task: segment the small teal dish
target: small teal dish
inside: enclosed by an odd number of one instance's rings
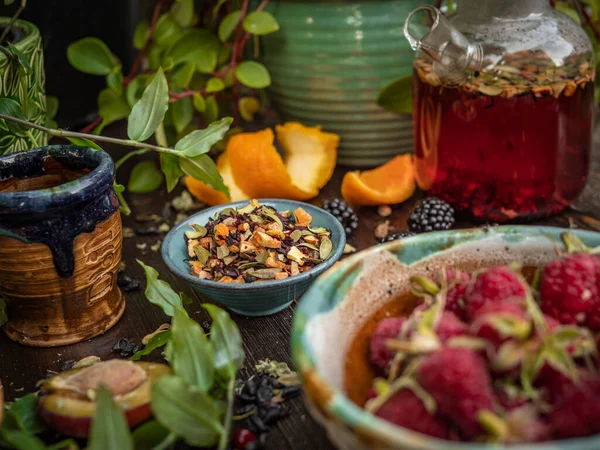
[[[325,427],[331,441],[342,450],[600,450],[600,435],[581,438],[516,445],[487,444],[445,441],[427,436],[389,423],[365,411],[346,396],[346,363],[348,352],[357,333],[375,312],[391,301],[400,301],[410,290],[410,277],[414,275],[437,275],[442,267],[453,266],[470,272],[488,267],[518,262],[526,266],[540,266],[556,257],[556,247],[562,247],[561,234],[568,231],[578,236],[588,246],[600,246],[600,233],[547,227],[519,226],[484,228],[428,233],[372,247],[345,260],[319,277],[303,297],[295,310],[292,331],[292,356],[296,369],[301,377],[309,410],[315,419]]]
[[[163,259],[170,271],[186,282],[194,289],[234,312],[248,316],[262,316],[274,314],[284,309],[306,292],[310,285],[316,277],[331,267],[342,255],[346,242],[344,230],[339,221],[325,210],[309,204],[295,201],[275,199],[258,199],[259,203],[270,207],[278,211],[293,211],[300,207],[313,217],[311,226],[331,229],[331,240],[333,244],[333,252],[327,260],[308,271],[285,279],[245,284],[230,284],[200,279],[191,275],[184,235],[185,231],[191,230],[190,224],[204,225],[217,214],[226,208],[240,208],[247,205],[248,201],[235,202],[209,208],[191,216],[170,231],[163,242],[161,250]]]

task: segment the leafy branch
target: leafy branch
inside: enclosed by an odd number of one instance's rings
[[[187,161],[177,164],[176,156],[161,149],[168,148],[170,143],[178,142],[222,116],[251,120],[262,107],[259,97],[252,95],[252,91],[266,88],[272,82],[267,70],[260,62],[244,60],[245,48],[253,36],[257,37],[278,31],[279,26],[274,17],[264,10],[270,0],[264,0],[251,12],[249,0],[213,0],[196,12],[194,0],[177,0],[167,9],[163,0],[156,3],[150,22],[143,21],[136,28],[132,45],[139,51],[130,71],[124,77],[121,63],[104,42],[92,37],[83,38],[71,44],[67,50],[67,57],[72,66],[84,73],[106,77],[106,87],[98,96],[98,118],[80,131],[85,134],[99,135],[105,126],[113,122],[128,118],[128,132],[130,140],[143,142],[159,129],[157,123],[148,124],[149,134],[140,129],[140,136],[131,136],[131,129],[147,123],[143,117],[134,115],[136,103],[161,73],[160,103],[155,106],[165,109],[160,121],[162,142],[153,147],[144,147],[161,153],[159,170],[154,164],[139,163],[133,172],[139,179],[129,181],[128,188],[135,192],[148,192],[160,186],[163,173],[169,191],[175,186],[174,179],[185,173],[206,182],[218,190],[227,191],[207,156],[200,161]],[[241,130],[235,127],[221,136],[222,141]],[[134,155],[126,155],[125,160],[142,153],[141,149]]]
[[[185,174],[202,181],[227,195],[230,195],[213,161],[207,154],[213,145],[222,140],[232,122],[232,118],[224,118],[211,124],[203,130],[195,130],[179,139],[172,149],[164,140],[157,145],[144,142],[158,131],[163,129],[163,122],[168,109],[167,81],[163,72],[160,68],[130,112],[127,131],[129,139],[121,139],[110,137],[50,128],[32,123],[25,119],[19,103],[9,98],[0,98],[0,119],[25,129],[36,129],[53,136],[66,138],[75,144],[98,149],[94,141],[123,145],[140,149],[129,154],[116,163],[118,167],[129,157],[138,155],[150,150],[158,152],[161,156],[161,168],[167,183],[167,188],[170,192],[176,185],[180,177]],[[160,186],[163,177],[151,161],[138,164],[132,172],[129,183],[130,189],[135,192],[148,192]],[[115,186],[124,213],[127,214],[129,210],[122,195],[123,187]]]

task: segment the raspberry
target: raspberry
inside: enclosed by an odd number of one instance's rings
[[[558,403],[548,417],[548,421],[552,429],[554,437],[558,439],[587,436],[600,433],[600,378],[596,377],[594,379],[583,382],[578,388],[574,390],[562,401]]]
[[[478,337],[488,340],[495,348],[499,348],[501,344],[512,338],[519,341],[526,339],[531,334],[532,328],[531,323],[527,315],[523,301],[514,298],[497,303],[487,303],[477,310],[471,328],[471,332]]]
[[[543,270],[540,289],[541,303],[541,309],[547,314],[565,324],[585,324],[589,317],[592,325],[598,326],[595,312],[600,308],[598,296],[599,292],[597,285],[600,281],[600,265],[597,257],[583,253],[575,253],[564,258],[555,260],[548,263]]]
[[[436,401],[438,410],[441,417],[453,422],[461,431],[466,439],[472,439],[482,432],[478,419],[478,413],[485,410],[493,411],[493,394],[490,377],[484,359],[471,349],[446,347],[427,357],[420,365],[418,369],[418,378],[421,385]]]
[[[449,289],[446,295],[446,302],[445,309],[452,312],[461,320],[466,321],[466,315],[464,297],[468,287],[468,284],[471,278],[469,274],[453,268],[445,268],[446,279]]]
[[[379,322],[371,337],[370,344],[370,360],[375,366],[383,371],[386,369],[394,354],[385,344],[385,340],[397,338],[398,335],[405,320],[404,318],[388,318]]]
[[[526,294],[526,290],[517,273],[505,266],[498,266],[490,269],[479,275],[473,284],[470,292],[467,292],[466,303],[466,312],[467,316],[470,321],[474,320],[477,312],[480,308],[489,303],[496,303],[513,298],[525,298]]]
[[[247,446],[257,440],[256,435],[248,429],[244,428],[239,428],[235,430],[233,438],[233,444],[236,449],[241,450],[245,450]]]
[[[444,311],[436,329],[436,333],[439,339],[444,342],[451,338],[456,336],[467,335],[468,331],[467,325],[460,320],[456,315],[448,311]]]
[[[450,439],[450,431],[448,425],[440,418],[431,414],[427,411],[420,398],[416,396],[413,392],[407,389],[403,389],[388,400],[375,414],[381,418],[398,426],[404,427],[424,434],[443,439]]]

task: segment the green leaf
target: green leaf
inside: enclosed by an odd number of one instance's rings
[[[58,110],[59,104],[58,98],[53,96],[46,96],[46,114],[48,119],[54,119],[56,115]]]
[[[220,45],[219,48],[217,60],[218,65],[219,64],[224,64],[229,62],[231,57],[231,47],[230,47],[226,45]],[[219,70],[220,73],[224,68]]]
[[[141,98],[134,106],[128,120],[128,135],[130,139],[138,141],[143,141],[147,139],[152,135],[163,120],[168,107],[168,85],[163,71],[159,68],[158,72],[152,81],[144,91]]]
[[[113,399],[111,394],[104,386],[100,386],[96,393],[96,407],[93,420],[91,426],[90,436],[87,447],[88,450],[134,450],[133,440],[123,412]]]
[[[117,95],[121,95],[123,91],[123,77],[121,69],[119,69],[108,74],[106,78],[107,86],[114,91]]]
[[[141,350],[137,352],[128,359],[135,361],[140,360],[142,356],[148,355],[155,350],[164,346],[170,341],[172,334],[171,330],[166,330],[155,335],[149,340],[147,345]]]
[[[124,190],[125,190],[124,186],[115,182],[113,184],[113,188],[114,190],[120,205],[120,211],[123,215],[128,216],[130,215],[131,211],[123,195]]]
[[[196,110],[201,113],[203,113],[206,109],[206,103],[203,96],[199,94],[194,94],[193,99],[193,105]]]
[[[47,448],[42,440],[35,436],[26,432],[18,430],[2,430],[2,437],[5,442],[11,445],[11,448],[18,450],[47,450]]]
[[[240,332],[239,329],[228,313],[216,306],[211,304],[204,304],[203,306],[208,312],[213,320],[210,332],[210,339],[214,348],[214,364],[216,369],[220,376],[230,380],[234,380],[237,372],[242,366],[245,358]]]
[[[146,87],[149,75],[145,74],[140,74],[135,77],[129,84],[126,89],[126,93],[125,95],[127,102],[130,107],[133,107],[135,104],[141,97]]]
[[[229,198],[230,196],[229,191],[216,167],[215,162],[206,154],[191,158],[183,157],[180,158],[180,166],[184,173],[200,181],[202,181],[217,190],[224,193]]]
[[[256,11],[247,15],[243,25],[245,30],[250,33],[257,35],[264,35],[279,31],[279,25],[276,19],[269,12],[263,11]]]
[[[28,59],[21,50],[19,50],[16,46],[9,42],[7,45],[7,49],[11,52],[13,56],[21,67],[23,69],[24,69],[26,74],[30,74],[32,69],[30,63]]]
[[[133,45],[135,49],[140,50],[144,47],[149,37],[150,33],[149,26],[147,21],[141,21],[136,27],[134,34],[133,41]]]
[[[184,312],[177,310],[172,322],[172,337],[168,345],[171,365],[175,374],[183,379],[190,385],[199,387],[204,392],[208,392],[212,387],[214,382],[215,356],[212,344],[206,336],[201,326]]]
[[[165,177],[168,192],[170,193],[177,185],[180,178],[183,174],[179,166],[179,160],[177,156],[171,154],[161,153],[160,156],[160,161],[161,169]]]
[[[130,112],[129,106],[121,95],[117,95],[112,89],[106,88],[99,93],[98,100],[99,113],[104,121],[104,125],[107,125],[118,120],[126,118]]]
[[[173,4],[171,8],[171,14],[176,23],[183,27],[187,27],[192,25],[194,21],[194,0],[179,0]]]
[[[25,119],[22,112],[21,107],[18,102],[10,98],[4,97],[0,97],[0,113],[5,115],[10,116],[21,119]],[[24,127],[16,123],[8,121],[2,120],[2,122],[5,122],[8,128],[11,133],[18,133],[24,131],[25,129]]]
[[[213,93],[221,91],[226,88],[225,87],[224,83],[220,78],[214,77],[208,80],[206,87],[206,92],[209,93]]]
[[[269,73],[265,66],[260,63],[253,61],[244,61],[237,67],[236,74],[237,79],[243,84],[248,87],[256,89],[262,89],[267,87],[270,85],[271,81]]]
[[[93,37],[86,37],[75,42],[69,45],[67,49],[67,57],[71,65],[76,69],[87,74],[100,75],[108,75],[114,67],[120,65],[119,61],[111,52],[103,41]]]
[[[216,18],[221,8],[227,1],[228,0],[218,0],[217,4],[214,6],[213,11],[213,17]]]
[[[138,259],[137,261],[144,269],[146,276],[147,285],[145,291],[146,298],[152,303],[160,307],[167,316],[173,317],[176,310],[183,310],[182,302],[180,297],[167,282],[158,279],[158,272],[153,268],[144,264],[143,262]]]
[[[193,110],[192,99],[189,97],[185,97],[181,99],[172,104],[171,109],[173,124],[177,132],[177,133],[181,133],[185,128],[191,121],[193,117]]]
[[[201,447],[210,447],[216,444],[217,440],[224,431],[221,421],[220,411],[215,402],[209,395],[187,384],[182,378],[175,376],[162,376],[151,387],[151,404],[154,415],[157,421],[180,437],[189,445]]]
[[[398,78],[393,81],[381,91],[377,99],[377,104],[387,110],[399,114],[412,114],[412,75],[409,74]]]
[[[8,322],[8,318],[5,300],[1,297],[0,298],[0,327],[1,327]]]
[[[8,6],[14,3],[15,0],[4,0],[4,5],[7,6]]]
[[[146,422],[135,429],[132,434],[135,450],[154,450],[158,448],[165,449],[169,447],[159,445],[171,438],[172,434],[168,429],[155,420],[151,420]]]
[[[219,43],[218,39],[206,29],[193,29],[186,32],[168,51],[168,56],[172,57],[175,65],[184,62],[190,61],[196,63],[196,69],[202,73],[212,73],[216,68]]]
[[[135,165],[130,175],[128,185],[127,187],[130,192],[140,194],[151,192],[159,188],[163,181],[163,176],[161,172],[152,161],[142,161]]]
[[[177,24],[171,14],[168,13],[161,16],[158,21],[154,33],[154,39],[157,44],[161,46],[165,46],[169,44],[171,40],[175,38],[180,34],[181,30],[180,26]]]
[[[66,137],[70,142],[77,146],[85,147],[97,150],[102,150],[102,149],[99,145],[92,141],[86,138],[70,137]]]
[[[222,20],[220,24],[218,29],[218,33],[219,39],[223,42],[227,41],[227,40],[235,30],[240,20],[241,15],[241,11],[237,10],[230,13]]]
[[[211,149],[213,145],[222,140],[233,121],[234,120],[228,117],[212,123],[205,130],[197,130],[185,136],[175,144],[175,150],[182,152],[182,154],[188,157],[195,157],[206,153]]]
[[[195,64],[192,62],[187,62],[181,65],[172,73],[172,78],[175,83],[175,85],[181,89],[186,88],[190,83],[192,79],[193,75],[195,71]]]
[[[161,64],[161,57],[164,49],[157,45],[150,45],[147,54],[148,64],[151,71],[157,71]]]
[[[40,434],[46,430],[45,424],[39,415],[37,407],[39,398],[36,393],[30,393],[16,400],[7,412],[5,422],[3,425],[3,430],[8,429],[16,430],[25,432],[29,434]]]
[[[205,98],[205,107],[204,116],[207,122],[213,122],[217,120],[219,115],[219,107],[217,102],[214,96],[209,96]]]
[[[260,109],[260,103],[257,98],[253,97],[241,97],[238,102],[238,109],[242,118],[247,121],[252,121],[255,115]]]

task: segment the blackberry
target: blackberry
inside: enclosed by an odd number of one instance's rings
[[[449,204],[435,197],[431,197],[426,199],[415,208],[407,221],[409,230],[415,233],[420,233],[433,231],[450,229],[455,224],[454,210]]]
[[[378,241],[380,243],[390,242],[399,239],[407,237],[413,236],[416,234],[412,232],[401,232],[399,233],[394,233],[387,236],[383,238],[379,238]]]
[[[332,200],[326,200],[323,204],[323,209],[329,212],[341,222],[347,236],[351,235],[358,227],[358,218],[353,209],[343,200],[339,198],[335,198]]]

